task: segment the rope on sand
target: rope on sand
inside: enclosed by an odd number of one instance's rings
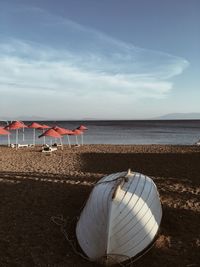
[[[68,234],[66,230],[65,229],[68,223],[69,219],[64,219],[63,215],[59,215],[61,216],[53,216],[51,217],[51,221],[57,225],[58,226],[60,226],[60,229],[68,243],[72,249],[75,254],[79,256],[85,260],[90,261],[90,259],[78,251],[75,245],[73,240],[70,239]]]
[[[51,221],[55,224],[60,227],[61,232],[64,236],[71,248],[74,253],[75,254],[79,256],[83,259],[89,262],[94,262],[91,260],[83,254],[77,250],[74,240],[72,240],[70,239],[68,234],[66,230],[65,230],[67,226],[68,225],[72,223],[70,223],[68,224],[69,220],[70,219],[64,219],[63,215],[59,215],[61,216],[53,216],[51,217]],[[131,262],[124,264],[120,262],[117,262],[115,263],[122,267],[128,266],[132,266],[132,263],[136,261],[137,259],[133,261],[130,257],[129,259],[127,259]],[[111,257],[113,256],[109,255],[110,258],[113,258]],[[72,222],[74,219],[74,218],[70,221]],[[116,262],[116,259],[115,260]]]

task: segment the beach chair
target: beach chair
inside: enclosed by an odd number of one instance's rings
[[[30,146],[27,144],[17,144],[17,147],[20,148],[26,148]]]
[[[10,144],[11,149],[12,148],[16,148],[17,147],[18,148],[22,148],[30,146],[27,144]]]
[[[42,152],[47,153],[52,153],[52,152],[57,150],[57,148],[55,147],[45,146],[47,147],[43,147]]]

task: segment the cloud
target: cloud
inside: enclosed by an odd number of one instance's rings
[[[71,99],[79,98],[88,96],[90,100],[98,103],[99,97],[108,97],[113,105],[118,97],[135,101],[142,98],[165,98],[173,87],[172,78],[177,75],[180,75],[189,64],[185,59],[157,51],[136,47],[134,45],[117,40],[97,31],[82,26],[72,21],[54,16],[40,9],[35,8],[33,9],[28,8],[14,11],[23,19],[24,27],[23,32],[27,39],[22,38],[21,27],[15,25],[15,20],[10,26],[15,32],[17,36],[13,37],[5,36],[0,45],[0,92],[10,92],[18,96],[26,94],[27,98],[35,96],[53,98],[61,99],[65,96]],[[37,20],[29,21],[29,14],[30,12],[32,20],[37,16]],[[38,30],[38,34],[34,33]]]

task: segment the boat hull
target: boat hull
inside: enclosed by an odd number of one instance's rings
[[[159,228],[162,216],[162,209],[157,189],[152,179],[140,173],[124,172],[120,172],[104,177],[95,185],[83,210],[78,221],[76,229],[76,233],[78,241],[84,253],[88,256],[90,260],[95,261],[102,262],[107,265],[111,265],[118,262],[122,262],[131,258],[135,257],[145,251],[146,249],[154,240]]]

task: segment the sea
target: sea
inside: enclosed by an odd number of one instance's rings
[[[88,130],[84,132],[83,139],[83,144],[121,144],[125,145],[144,144],[160,144],[183,145],[192,145],[200,139],[200,120],[111,120],[103,121],[92,120],[88,121],[37,121],[38,123],[50,125],[50,127],[57,126],[69,129],[75,129],[81,125],[87,126]],[[33,143],[33,129],[19,129],[19,143],[25,144],[28,143]],[[40,130],[36,130],[36,144],[40,144],[44,143],[43,138],[37,138],[43,132]],[[7,136],[0,135],[0,144],[7,144]],[[51,144],[59,141],[49,137],[47,137],[44,142]],[[11,143],[15,143],[15,138],[16,130],[11,130]],[[70,142],[74,145],[76,142],[76,136],[70,136]],[[62,138],[64,144],[68,143],[67,135]],[[81,136],[77,136],[79,143],[82,143]],[[32,121],[24,121],[25,125],[29,125]],[[6,126],[5,122],[0,122],[0,126]]]

